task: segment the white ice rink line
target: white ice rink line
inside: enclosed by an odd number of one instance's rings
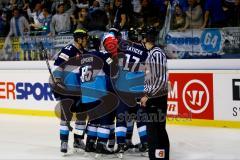
[[[91,159],[78,154],[67,157],[61,157],[59,150],[59,143],[58,119],[53,118],[24,116],[4,115],[0,114],[0,159],[50,159],[52,160],[57,159],[75,160]],[[168,131],[171,143],[171,147],[170,160],[227,160],[240,159],[240,129],[217,128],[197,127],[182,126],[168,125],[167,129]],[[131,156],[126,158],[128,159],[144,160],[148,158],[143,158]],[[139,139],[134,137],[135,142]],[[72,145],[72,139],[70,143]]]

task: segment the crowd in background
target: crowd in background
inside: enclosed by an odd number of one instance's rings
[[[172,30],[176,30],[183,31],[190,28],[191,29],[215,28],[230,27],[239,27],[240,25],[240,0],[181,0],[181,3],[179,3],[174,5],[174,9],[173,16],[171,20],[171,28]]]
[[[142,27],[146,25],[150,25],[161,28],[163,26],[166,15],[167,6],[169,2],[172,7],[171,29],[174,30],[183,31],[190,28],[199,29],[210,27],[215,28],[240,26],[240,0],[9,0],[1,0],[0,5],[0,37],[12,36],[16,37],[26,35],[24,34],[41,35],[46,35],[51,36],[71,33],[78,28],[85,28],[90,31],[96,30],[105,31],[113,25],[117,25],[122,30],[128,30],[132,27]]]
[[[47,35],[51,36],[72,33],[72,31],[78,28],[85,28],[89,31],[96,30],[105,31],[114,24],[123,30],[127,30],[131,27],[142,26],[149,23],[155,25],[159,25],[163,23],[164,11],[163,11],[166,6],[159,5],[155,5],[153,1],[145,0],[140,1],[138,0],[116,0],[112,1],[100,0],[67,0],[63,1],[49,0],[13,0],[11,1],[1,2],[0,12],[1,14],[0,30],[1,36],[21,36],[25,34],[32,33],[39,35]]]

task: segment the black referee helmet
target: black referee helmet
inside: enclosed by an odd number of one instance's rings
[[[144,30],[142,34],[143,38],[146,38],[146,41],[154,43],[155,42],[158,35],[158,31],[156,27],[150,26],[148,26],[144,28]]]

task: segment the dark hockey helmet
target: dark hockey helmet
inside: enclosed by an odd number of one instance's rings
[[[78,39],[76,38],[81,38],[88,37],[88,34],[86,30],[82,29],[78,29],[74,31],[73,36],[75,41]]]
[[[113,36],[121,37],[122,36],[120,30],[120,26],[115,24],[115,25],[112,26],[108,31],[109,33],[113,33],[115,35]]]
[[[100,38],[96,35],[91,35],[93,36],[89,36],[89,49],[94,49],[98,51],[100,46],[101,42]]]
[[[130,28],[128,32],[128,39],[135,42],[139,41],[139,35],[137,30],[133,28]]]

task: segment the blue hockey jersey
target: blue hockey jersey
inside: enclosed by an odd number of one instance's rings
[[[62,49],[59,54],[57,59],[55,60],[54,67],[55,67],[54,72],[54,77],[62,79],[65,86],[68,91],[79,91],[79,94],[81,94],[81,103],[88,103],[93,102],[99,100],[106,95],[108,90],[108,86],[110,86],[110,81],[108,76],[109,72],[109,65],[112,61],[109,55],[106,53],[94,51],[90,52],[85,51],[84,50],[82,54],[75,46],[71,44]]]
[[[70,62],[74,60],[81,55],[87,53],[87,51],[81,51],[74,46],[73,44],[70,44],[61,49],[61,50],[59,53],[57,58],[54,63],[53,73],[55,78],[61,78],[67,90],[79,90],[80,85],[79,80],[79,66],[75,64],[69,63]]]
[[[84,55],[81,59],[80,70],[79,68],[80,74],[80,80],[82,96],[82,103],[88,103],[96,101],[101,99],[101,97],[106,96],[109,89],[110,84],[109,75],[108,77],[109,71],[109,63],[111,63],[112,62],[110,57],[105,53],[95,51],[91,52],[89,52],[89,54]]]
[[[119,65],[120,69],[119,76],[116,81],[116,89],[119,91],[133,93],[142,93],[144,90],[144,74],[145,70],[144,65],[145,67],[145,62],[148,56],[148,50],[141,44],[134,43],[130,41],[122,40],[119,43]]]

